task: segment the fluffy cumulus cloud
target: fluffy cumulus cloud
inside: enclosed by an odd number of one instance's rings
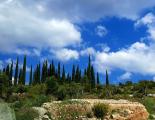
[[[77,60],[79,57],[79,53],[75,50],[73,50],[65,48],[64,49],[56,50],[52,51],[54,50],[51,51],[57,59],[58,59],[65,62],[66,61],[67,61],[71,59]]]
[[[105,36],[108,32],[106,28],[104,26],[100,25],[98,25],[95,30],[96,34],[100,37],[101,37]]]
[[[105,67],[111,70],[118,69],[119,69],[130,72],[137,73],[145,75],[155,75],[155,66],[154,62],[155,54],[155,49],[154,45],[151,45],[149,46],[144,43],[138,42],[135,43],[130,46],[130,47],[125,49],[125,48],[115,52],[107,52],[109,53],[101,52],[97,52],[96,56],[95,57],[95,65],[99,72],[104,72],[105,68]]]
[[[101,18],[103,18],[109,16],[123,17],[134,20],[138,18],[140,14],[144,10],[155,6],[155,1],[153,0],[116,0],[75,0],[64,0],[63,2],[60,0],[38,0],[36,5],[34,6],[36,0],[23,0],[22,3],[28,5],[30,9],[34,9],[32,8],[35,7],[39,9],[41,11],[40,14],[44,14],[46,17],[55,16],[58,18],[66,18],[71,20],[75,22],[80,21],[95,21]],[[49,12],[47,14],[47,11],[51,11]]]
[[[128,72],[125,73],[118,78],[120,80],[130,80],[132,75],[132,73]]]
[[[155,41],[155,15],[151,13],[149,13],[147,14],[142,18],[135,23],[135,27],[140,27],[142,25],[146,25],[148,28],[147,33],[148,31],[149,36],[147,37]]]
[[[0,43],[1,47],[0,48],[0,52],[9,53],[26,54],[30,54],[32,53],[36,55],[40,55],[40,51],[44,49],[62,48],[77,44],[78,44],[82,41],[81,36],[81,34],[76,27],[76,26],[66,19],[58,19],[54,17],[52,17],[49,19],[47,19],[41,16],[39,16],[34,12],[25,7],[19,0],[13,0],[11,1],[5,1],[1,2],[0,7]]]
[[[105,72],[105,67],[110,70],[112,71],[116,69],[124,70],[126,73],[121,76],[120,79],[124,79],[129,78],[131,77],[131,73],[136,73],[144,75],[149,75],[154,76],[155,74],[155,66],[154,62],[155,56],[155,35],[154,37],[155,29],[155,15],[151,13],[149,13],[143,17],[136,22],[134,26],[138,27],[142,25],[146,25],[148,29],[147,32],[148,32],[148,36],[146,36],[147,40],[148,40],[147,43],[143,42],[138,42],[134,43],[130,46],[127,48],[123,48],[115,52],[113,52],[97,51],[95,55],[95,59],[94,63],[96,68],[99,72]]]

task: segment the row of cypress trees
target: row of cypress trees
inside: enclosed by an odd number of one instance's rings
[[[72,82],[84,84],[89,84],[91,88],[95,88],[95,86],[100,84],[99,76],[99,72],[95,73],[93,65],[91,64],[91,60],[90,56],[89,56],[87,69],[86,68],[82,74],[82,72],[78,65],[77,66],[73,65],[72,68],[72,74],[66,73],[65,66],[61,66],[60,61],[57,66],[56,68],[53,60],[52,63],[49,64],[47,60],[43,62],[42,66],[40,63],[35,66],[37,67],[33,69],[31,64],[29,79],[29,85],[33,85],[43,83],[45,83],[47,78],[49,77],[53,77],[60,83],[68,83]],[[11,64],[12,65],[7,65],[6,68],[3,69],[3,73],[4,73],[8,76],[9,80],[9,85],[15,85],[20,84],[25,85],[26,83],[26,56],[24,56],[24,58],[23,65],[21,69],[19,69],[19,60],[17,56],[17,59],[15,67],[15,71],[14,73],[13,71],[13,60]],[[109,85],[109,79],[107,69],[106,72],[106,85]],[[12,79],[14,76],[14,81],[12,83]],[[13,72],[14,74],[13,76]]]

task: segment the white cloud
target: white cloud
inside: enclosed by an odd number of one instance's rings
[[[95,61],[94,63],[97,70],[102,73],[104,72],[105,68],[107,68],[112,71],[112,70],[119,69],[126,71],[128,73],[136,73],[144,75],[150,75],[154,76],[155,74],[155,66],[154,62],[155,56],[155,34],[154,36],[155,30],[155,16],[151,13],[150,13],[138,20],[137,21],[135,24],[136,28],[137,27],[144,24],[145,25],[147,26],[148,30],[148,35],[146,38],[148,41],[148,43],[140,42],[133,43],[132,45],[127,48],[123,48],[117,51],[113,52],[98,51],[95,56]],[[130,74],[125,74],[128,75]]]
[[[54,16],[58,18],[66,18],[71,20],[75,22],[80,21],[97,21],[101,18],[104,18],[108,16],[114,16],[122,18],[123,17],[129,19],[135,20],[135,19],[139,18],[140,15],[145,9],[150,8],[155,6],[155,1],[153,0],[116,0],[75,0],[77,1],[70,0],[66,0],[62,2],[61,0],[37,0],[37,4],[41,4],[46,10],[40,14],[47,17]],[[34,4],[36,4],[35,0],[23,0],[22,3],[25,4],[35,11],[37,11],[33,9]]]
[[[95,30],[97,35],[100,37],[101,37],[105,36],[108,32],[106,28],[104,26],[100,25],[98,25]]]
[[[155,41],[155,15],[151,13],[149,13],[147,14],[135,23],[135,26],[138,27],[142,25],[146,25],[148,28],[147,33],[148,31],[149,36],[148,37]]]
[[[128,72],[125,73],[118,78],[121,80],[127,80],[131,79],[132,73]]]
[[[93,57],[96,53],[96,51],[93,47],[89,47],[80,51],[80,55],[83,56],[88,55],[86,56],[90,55],[93,55]]]
[[[9,53],[25,54],[25,53],[29,54],[33,53],[37,55],[39,55],[41,50],[50,48],[61,48],[79,44],[82,40],[81,37],[81,33],[77,30],[76,26],[66,19],[58,19],[54,18],[54,16],[49,19],[45,19],[44,17],[40,16],[39,16],[32,11],[31,11],[20,3],[18,0],[15,0],[15,1],[7,3],[3,2],[0,5],[0,43],[1,47],[0,48],[0,52]]]
[[[149,46],[144,43],[137,42],[133,44],[130,47],[125,49],[125,48],[115,52],[100,52],[98,51],[95,57],[95,61],[94,63],[97,70],[102,73],[103,71],[104,73],[104,69],[107,68],[111,70],[120,69],[128,72],[137,73],[145,75],[155,75],[155,66],[154,62],[155,56],[155,50],[154,45]]]
[[[64,48],[65,49],[53,50],[55,51],[51,50],[51,51],[58,60],[64,61],[64,62],[72,59],[77,60],[79,57],[79,53],[75,50]]]

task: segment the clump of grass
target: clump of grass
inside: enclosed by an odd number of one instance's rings
[[[94,114],[97,118],[103,119],[109,111],[109,105],[101,103],[98,103],[94,105],[92,109],[92,110]]]

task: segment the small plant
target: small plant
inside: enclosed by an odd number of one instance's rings
[[[100,103],[98,103],[94,105],[92,109],[92,110],[94,114],[97,118],[103,119],[105,116],[109,111],[109,106],[106,104]]]
[[[92,111],[90,111],[86,113],[87,118],[93,118],[93,114]]]
[[[34,120],[34,118],[37,118],[39,116],[37,112],[31,108],[21,108],[20,110],[16,111],[16,120]]]

